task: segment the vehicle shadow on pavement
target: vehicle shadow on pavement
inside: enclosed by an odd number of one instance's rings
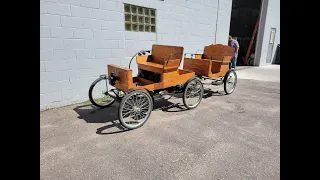
[[[167,112],[177,112],[186,111],[188,110],[184,105],[183,103],[172,103],[167,106],[163,106],[161,109],[162,111]],[[203,98],[204,99],[208,98],[212,96],[222,96],[227,95],[223,92],[215,91],[213,91],[209,89],[205,89],[204,91]],[[173,97],[177,99],[181,99],[181,101],[183,97],[183,93],[175,93],[177,94],[172,94],[172,98]]]
[[[217,91],[208,90],[205,90],[204,93],[203,97],[204,99],[214,96],[224,96],[227,95],[223,92]]]
[[[118,109],[119,105],[116,101],[114,104],[106,108],[98,108],[92,105],[84,105],[78,106],[72,110],[79,114],[78,119],[81,119],[88,123],[108,123],[108,125],[101,128],[98,128],[96,133],[99,134],[105,133],[107,134],[111,134],[123,132],[128,131],[123,127],[122,127],[118,120]],[[107,129],[116,129],[116,131],[101,132]]]
[[[204,99],[214,96],[222,96],[227,95],[222,91],[214,91],[210,89],[204,89],[203,99]],[[183,98],[183,94],[182,93],[179,93],[171,95],[174,96],[176,98],[181,98],[181,99]]]
[[[83,105],[75,107],[73,110],[79,115],[78,118],[83,120],[87,123],[107,123],[108,125],[101,127],[97,129],[96,133],[101,135],[108,134],[112,134],[124,132],[129,131],[129,130],[125,128],[120,124],[118,114],[119,103],[115,102],[114,104],[106,108],[98,108],[92,105]],[[160,99],[154,103],[154,107],[153,111],[157,111],[160,110],[165,111],[171,108],[175,107],[179,107],[178,103],[173,103],[171,102],[167,99]],[[169,112],[171,111],[166,111]],[[172,111],[175,112],[177,111]]]
[[[96,133],[101,135],[108,134],[112,134],[124,132],[129,131],[129,130],[125,128],[120,124],[118,114],[119,103],[115,102],[114,104],[106,108],[98,108],[92,105],[83,105],[75,107],[73,110],[79,115],[78,118],[83,120],[87,123],[107,123],[107,125],[97,129]],[[188,110],[181,101],[179,102],[173,103],[174,99],[180,99],[182,101],[182,93],[172,94],[169,98],[162,98],[154,102],[154,107],[153,111],[158,111],[160,110],[164,112],[179,112]],[[203,97],[204,99],[213,96],[221,96],[226,94],[217,91],[205,90]]]

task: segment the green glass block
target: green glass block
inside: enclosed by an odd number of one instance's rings
[[[148,24],[150,23],[150,18],[149,17],[145,17],[145,23]]]
[[[130,9],[130,5],[126,4],[125,4],[124,8],[125,6],[125,11],[126,13],[130,13],[131,12]]]
[[[155,17],[155,10],[154,9],[150,9],[151,15],[151,16]]]
[[[138,13],[139,15],[143,15],[143,7],[138,7]]]
[[[155,25],[155,18],[151,18],[151,24]]]
[[[156,32],[156,10],[154,9],[147,8],[128,4],[124,4],[124,8],[125,30],[128,31],[150,32]]]
[[[151,32],[156,32],[156,30],[155,26],[151,26]]]
[[[139,16],[138,18],[138,22],[143,24],[144,22],[144,17],[143,16]]]
[[[132,21],[133,23],[137,23],[138,21],[138,17],[136,15],[132,15]]]
[[[149,12],[150,9],[145,8],[144,10],[144,14],[145,16],[149,16],[150,13]]]
[[[130,23],[125,23],[125,27],[126,31],[131,31],[132,30],[131,25]]]
[[[136,14],[137,12],[137,7],[135,6],[131,6],[131,12],[132,14]]]
[[[144,31],[144,25],[141,25],[140,23],[139,27],[139,31],[142,32]]]
[[[132,29],[133,31],[137,31],[138,29],[138,28],[137,24],[132,24]]]
[[[150,26],[146,25],[145,26],[144,32],[145,31],[146,32],[150,32]]]
[[[125,14],[125,20],[126,22],[130,22],[131,20],[131,14]]]

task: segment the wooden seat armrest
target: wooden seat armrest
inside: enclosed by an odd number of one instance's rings
[[[173,60],[169,60],[165,61],[165,68],[170,68],[173,67],[171,68],[175,67],[179,67],[180,65],[181,60],[180,59],[177,59]]]
[[[137,64],[138,63],[143,62],[147,62],[148,58],[150,58],[150,54],[149,56],[147,55],[145,56],[137,56],[136,59]]]

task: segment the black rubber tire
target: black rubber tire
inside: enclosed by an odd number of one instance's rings
[[[104,106],[99,104],[95,102],[92,96],[92,93],[93,89],[97,83],[103,80],[104,80],[106,79],[100,77],[94,81],[91,85],[89,89],[89,99],[92,104],[97,107],[101,108],[105,108],[111,106],[115,101],[115,99],[114,99],[109,103],[105,105]]]
[[[236,87],[237,83],[237,75],[235,70],[233,69],[229,69],[225,75],[224,78],[223,82],[224,84],[224,90],[227,95],[233,93]],[[226,85],[227,76],[228,77],[230,73],[234,73],[235,77],[235,82],[233,90],[230,92],[227,91],[227,86],[226,88],[227,83]]]
[[[122,126],[130,130],[135,129],[136,129],[142,126],[146,123],[150,116],[153,110],[153,103],[154,105],[153,99],[149,92],[148,91],[140,90],[134,90],[132,91],[127,93],[122,99],[119,106],[118,113],[119,120]],[[147,115],[146,120],[137,126],[133,127],[128,126],[124,121],[122,117],[121,112],[122,108],[127,100],[133,93],[140,93],[146,95],[149,99],[151,101],[150,104],[151,107],[149,108],[151,109],[149,114]]]
[[[190,79],[185,83],[183,91],[183,102],[184,106],[188,109],[193,109],[197,107],[200,103],[203,97],[204,91],[203,85],[200,79],[196,77],[194,77]],[[185,97],[186,97],[186,91],[187,93],[186,89],[188,85],[192,82],[194,81],[198,81],[201,85],[201,95],[200,95],[201,97],[197,104],[195,106],[191,106],[187,105]]]

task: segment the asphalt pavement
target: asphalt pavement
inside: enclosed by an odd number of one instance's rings
[[[164,99],[156,103],[156,108],[145,125],[135,130],[125,131],[119,124],[117,114],[118,105],[117,103],[106,109],[98,109],[91,106],[79,104],[48,110],[40,113],[40,178],[44,180],[50,179],[79,180],[99,179],[103,180],[116,179],[127,180],[176,179],[191,180],[228,179],[232,180],[243,179],[271,180],[280,179],[280,84],[278,80],[273,78],[266,81],[249,79],[244,76],[246,69],[241,69],[238,74],[240,74],[236,89],[231,95],[225,95],[222,87],[206,86],[212,90],[207,91],[201,103],[196,109],[186,110],[183,105],[181,95],[170,96],[166,95]]]

